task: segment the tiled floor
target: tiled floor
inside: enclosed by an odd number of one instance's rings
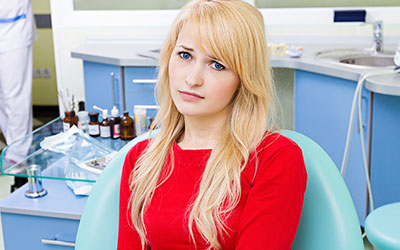
[[[44,124],[58,116],[58,114],[53,112],[40,112],[40,109],[39,112],[34,113],[33,127],[35,128],[39,127]],[[14,182],[13,177],[9,176],[0,176],[0,200],[10,194],[10,187]],[[0,250],[4,250],[3,239],[2,228],[0,227]],[[368,241],[369,240],[364,239],[365,250],[373,250],[373,248]],[[5,144],[4,139],[0,133],[0,152],[5,146]],[[0,224],[1,226],[1,216],[0,218]]]

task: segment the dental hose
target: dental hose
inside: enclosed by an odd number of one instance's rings
[[[400,73],[400,69],[398,66],[395,70],[391,69],[380,70],[374,71],[361,75],[357,84],[352,103],[352,105],[349,124],[347,134],[345,149],[342,162],[341,169],[340,171],[343,177],[345,176],[349,151],[353,129],[354,117],[356,105],[358,104],[358,119],[360,135],[362,151],[363,158],[363,162],[365,173],[367,185],[367,191],[370,202],[370,207],[372,212],[374,210],[374,206],[371,187],[369,171],[368,170],[368,163],[366,154],[365,149],[364,135],[362,125],[361,108],[361,104],[362,88],[366,79],[371,76],[386,75]],[[365,238],[365,232],[363,236]]]

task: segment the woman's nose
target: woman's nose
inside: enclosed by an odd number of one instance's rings
[[[200,86],[202,85],[204,81],[203,77],[204,73],[201,65],[198,65],[196,62],[189,70],[189,71],[185,80],[186,80],[186,84],[192,87],[195,86]]]

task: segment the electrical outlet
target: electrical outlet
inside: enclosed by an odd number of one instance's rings
[[[50,78],[51,76],[51,70],[48,68],[34,68],[33,71],[33,77],[36,78]]]
[[[51,76],[51,70],[48,68],[43,68],[42,71],[42,77],[45,78],[50,78]]]
[[[40,78],[41,76],[40,77],[41,73],[41,69],[37,68],[34,68],[33,71],[33,77],[36,78]]]

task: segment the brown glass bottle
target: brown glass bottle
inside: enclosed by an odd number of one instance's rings
[[[151,129],[152,126],[154,121],[154,117],[150,117],[149,120],[149,124],[148,129]]]
[[[99,113],[97,112],[90,112],[89,115],[90,119],[89,126],[89,135],[93,137],[97,137],[100,136],[100,124],[98,120]]]
[[[111,138],[110,123],[108,119],[108,112],[107,110],[103,110],[103,119],[101,123],[100,124],[100,136],[103,138]]]
[[[129,140],[133,139],[135,134],[134,131],[134,123],[133,119],[129,116],[129,112],[127,111],[125,111],[121,119],[120,132],[121,132],[120,136],[122,140]]]
[[[70,111],[65,111],[65,118],[63,120],[63,131],[65,132],[69,130],[73,125],[78,126],[78,120],[76,116],[74,111],[72,110]]]

